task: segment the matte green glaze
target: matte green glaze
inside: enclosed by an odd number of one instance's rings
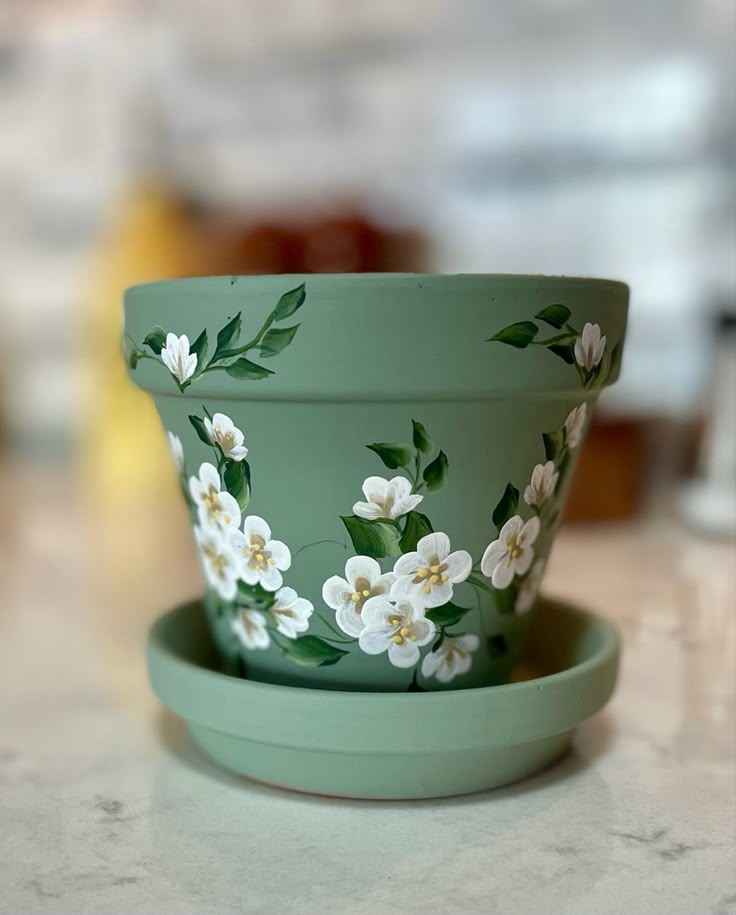
[[[317,636],[331,655],[324,666],[295,664],[294,647],[314,649],[314,643],[289,640],[277,631],[269,612],[252,618],[269,623],[268,648],[246,647],[233,635],[232,622],[241,607],[250,606],[241,581],[235,603],[225,603],[210,589],[206,606],[223,656],[240,658],[250,679],[331,689],[405,691],[413,681],[426,690],[478,687],[507,681],[528,624],[518,594],[528,577],[531,597],[539,580],[530,572],[517,575],[506,589],[495,589],[478,565],[507,517],[518,514],[522,522],[539,514],[542,528],[533,546],[534,569],[540,574],[550,550],[579,446],[571,447],[564,424],[575,408],[587,405],[587,423],[601,387],[617,378],[626,321],[628,290],[623,284],[601,280],[503,276],[388,275],[228,277],[171,281],[135,287],[126,292],[126,334],[132,379],[153,394],[164,427],[180,438],[184,454],[183,489],[204,463],[226,455],[209,444],[202,426],[208,414],[225,413],[244,434],[248,458],[233,470],[249,467],[251,486],[242,516],[261,516],[291,551],[291,566],[283,571],[283,583],[315,607],[299,636]],[[416,474],[413,456],[405,471],[384,466],[382,455],[366,447],[374,443],[412,443],[412,419],[423,425],[434,443],[419,457],[432,486],[425,486],[421,468],[411,491],[425,497],[416,509],[451,540],[451,549],[470,553],[476,573],[453,587],[452,602],[469,612],[443,630],[438,621],[432,640],[421,647],[421,659],[408,668],[394,666],[387,653],[369,655],[336,624],[336,611],[322,600],[323,584],[333,576],[344,577],[347,558],[367,553],[352,542],[341,516],[353,516],[353,504],[366,498],[360,490],[367,478]],[[470,670],[443,681],[421,672],[424,660],[442,635],[478,637]],[[180,385],[161,359],[162,336],[149,336],[155,325],[193,342],[206,330],[209,353],[199,352],[197,371]],[[226,364],[209,364],[219,335],[229,336],[237,313],[243,314],[239,344],[258,339],[265,321],[278,352],[265,352],[253,344],[246,352],[245,377],[233,377]],[[528,506],[522,498],[535,467],[556,454],[556,489],[541,512]],[[572,353],[585,324],[598,324],[606,352],[588,372]],[[398,547],[376,554],[385,573],[394,569]],[[388,525],[370,523],[388,537],[408,522],[406,514]],[[518,501],[505,513],[498,508],[510,484]],[[291,295],[305,283],[301,301]],[[531,324],[534,341],[523,338]]]
[[[555,759],[567,746],[574,727],[603,707],[613,693],[618,669],[619,639],[616,630],[604,620],[560,602],[543,599],[538,602],[523,659],[546,676],[508,685],[449,692],[411,694],[331,691],[274,686],[218,673],[219,662],[200,603],[187,604],[162,616],[152,627],[148,642],[149,673],[154,690],[165,705],[186,720],[195,742],[215,761],[233,771],[272,784],[315,793],[367,798],[413,798],[446,796],[492,788],[531,774]]]

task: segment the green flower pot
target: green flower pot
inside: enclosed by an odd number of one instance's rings
[[[317,688],[380,691],[460,689],[506,683],[523,641],[581,444],[599,392],[619,376],[629,291],[624,284],[604,280],[502,275],[433,276],[390,274],[203,278],[141,285],[126,292],[126,355],[133,380],[154,396],[181,478],[208,587],[204,606],[226,667],[258,681]]]

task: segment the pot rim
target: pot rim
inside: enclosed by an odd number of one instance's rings
[[[222,274],[179,277],[134,284],[127,287],[126,292],[154,292],[181,285],[216,286],[227,282],[225,289],[242,282],[283,281],[284,283],[306,281],[332,282],[345,281],[362,283],[410,281],[473,281],[484,280],[496,282],[500,285],[519,285],[550,282],[574,286],[596,286],[610,289],[617,288],[626,293],[630,292],[629,284],[617,279],[558,274],[484,273],[485,272],[454,273],[393,272],[367,272],[363,273],[293,273],[271,274]]]

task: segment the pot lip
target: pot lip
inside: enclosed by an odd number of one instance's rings
[[[251,274],[217,275],[181,277],[134,284],[126,288],[126,293],[153,293],[167,291],[181,286],[192,287],[223,286],[225,291],[240,283],[248,284],[266,281],[283,284],[317,281],[321,284],[336,284],[348,282],[367,285],[384,282],[410,282],[419,281],[431,283],[484,281],[500,285],[525,285],[539,283],[551,283],[575,286],[592,286],[619,291],[628,295],[630,291],[629,285],[621,280],[601,277],[589,277],[559,274],[473,273],[376,272],[372,273]]]

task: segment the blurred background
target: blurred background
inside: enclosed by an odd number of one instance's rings
[[[736,354],[736,231],[734,225],[734,6],[731,0],[517,0],[374,0],[370,3],[320,0],[3,0],[0,9],[0,444],[4,512],[18,535],[16,550],[73,551],[71,512],[98,513],[93,546],[149,553],[156,536],[131,538],[129,518],[164,484],[178,503],[160,429],[147,398],[128,384],[119,352],[122,289],[130,283],[193,274],[349,271],[524,272],[607,276],[629,281],[633,294],[629,340],[621,383],[605,394],[577,478],[566,521],[604,522],[676,515],[705,533],[733,535],[736,513]]]

